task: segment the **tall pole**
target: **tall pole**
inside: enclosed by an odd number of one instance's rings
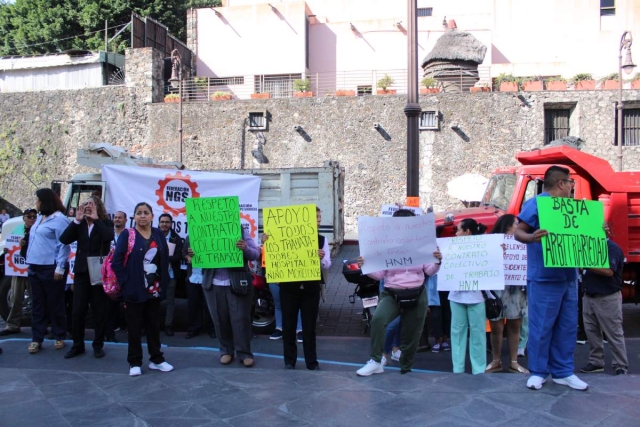
[[[183,86],[182,77],[182,68],[181,66],[179,76],[179,126],[178,130],[179,132],[179,160],[182,165],[183,156],[182,154],[183,146],[183,121],[182,106],[183,102],[182,97],[182,84]]]
[[[419,120],[421,112],[421,108],[418,102],[417,49],[417,0],[407,0],[408,6],[408,19],[407,32],[408,36],[407,103],[404,109],[407,121],[407,197],[419,197]]]
[[[621,171],[623,170],[623,148],[622,150],[623,142],[623,112],[622,89],[623,84],[622,69],[622,53],[624,46],[624,41],[625,35],[623,35],[619,51],[619,62],[618,89],[617,117],[617,130],[618,156],[618,170]]]

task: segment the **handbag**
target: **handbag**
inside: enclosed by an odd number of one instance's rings
[[[95,256],[87,257],[87,264],[90,280],[91,286],[103,286],[102,271],[102,266],[106,257],[107,256]]]
[[[385,287],[385,290],[397,301],[401,308],[410,308],[416,306],[419,298],[425,290],[425,286],[422,285],[415,288],[399,289],[393,289]]]
[[[497,296],[493,291],[489,291],[494,298],[490,298],[486,291],[482,291],[483,296],[485,300],[485,305],[486,315],[487,319],[493,319],[497,318],[501,315],[503,308],[503,304],[501,299],[497,297]]]
[[[230,283],[231,293],[237,296],[246,296],[250,294],[253,286],[253,281],[254,279],[253,274],[247,266],[242,267],[234,268],[229,268],[228,271]]]

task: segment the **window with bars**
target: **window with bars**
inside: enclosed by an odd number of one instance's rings
[[[254,111],[249,113],[249,130],[266,130],[267,126],[267,119],[265,111]]]
[[[209,85],[212,86],[220,86],[239,85],[243,85],[244,83],[244,79],[243,75],[238,77],[216,78],[209,78]]]
[[[261,75],[255,76],[254,85],[254,89],[255,93],[269,93],[271,98],[282,98],[293,97],[294,90],[293,89],[293,81],[302,78],[302,74],[287,74],[285,75]]]
[[[623,146],[636,146],[640,145],[640,108],[623,108]],[[615,122],[615,145],[618,145],[618,128],[617,111],[616,109]]]
[[[373,95],[372,94],[372,86],[370,85],[366,85],[364,86],[357,86],[357,96]]]
[[[615,0],[600,0],[600,16],[611,16],[615,15]]]
[[[433,8],[429,7],[427,8],[418,8],[417,11],[417,16],[420,17],[427,17],[432,16],[432,14]]]
[[[420,119],[419,129],[428,129],[435,130],[439,129],[439,125],[438,118],[439,116],[437,111],[422,111]]]
[[[552,141],[569,136],[570,134],[570,128],[571,108],[550,108],[545,110],[545,136],[544,145],[548,144]]]

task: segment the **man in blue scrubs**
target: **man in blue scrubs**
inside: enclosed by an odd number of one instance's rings
[[[576,342],[578,306],[577,287],[577,268],[544,268],[541,239],[549,233],[540,227],[536,197],[570,197],[575,181],[571,179],[569,169],[558,166],[552,166],[545,172],[543,193],[525,202],[518,217],[520,222],[515,233],[515,239],[527,245],[527,286],[529,321],[528,365],[531,375],[527,382],[527,387],[533,390],[540,390],[550,373],[554,382],[578,390],[587,390],[588,384],[580,380],[574,373],[574,353]]]

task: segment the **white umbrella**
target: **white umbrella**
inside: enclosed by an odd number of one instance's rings
[[[480,202],[484,193],[489,179],[477,174],[467,173],[455,178],[447,183],[448,194],[453,197],[466,202]]]

